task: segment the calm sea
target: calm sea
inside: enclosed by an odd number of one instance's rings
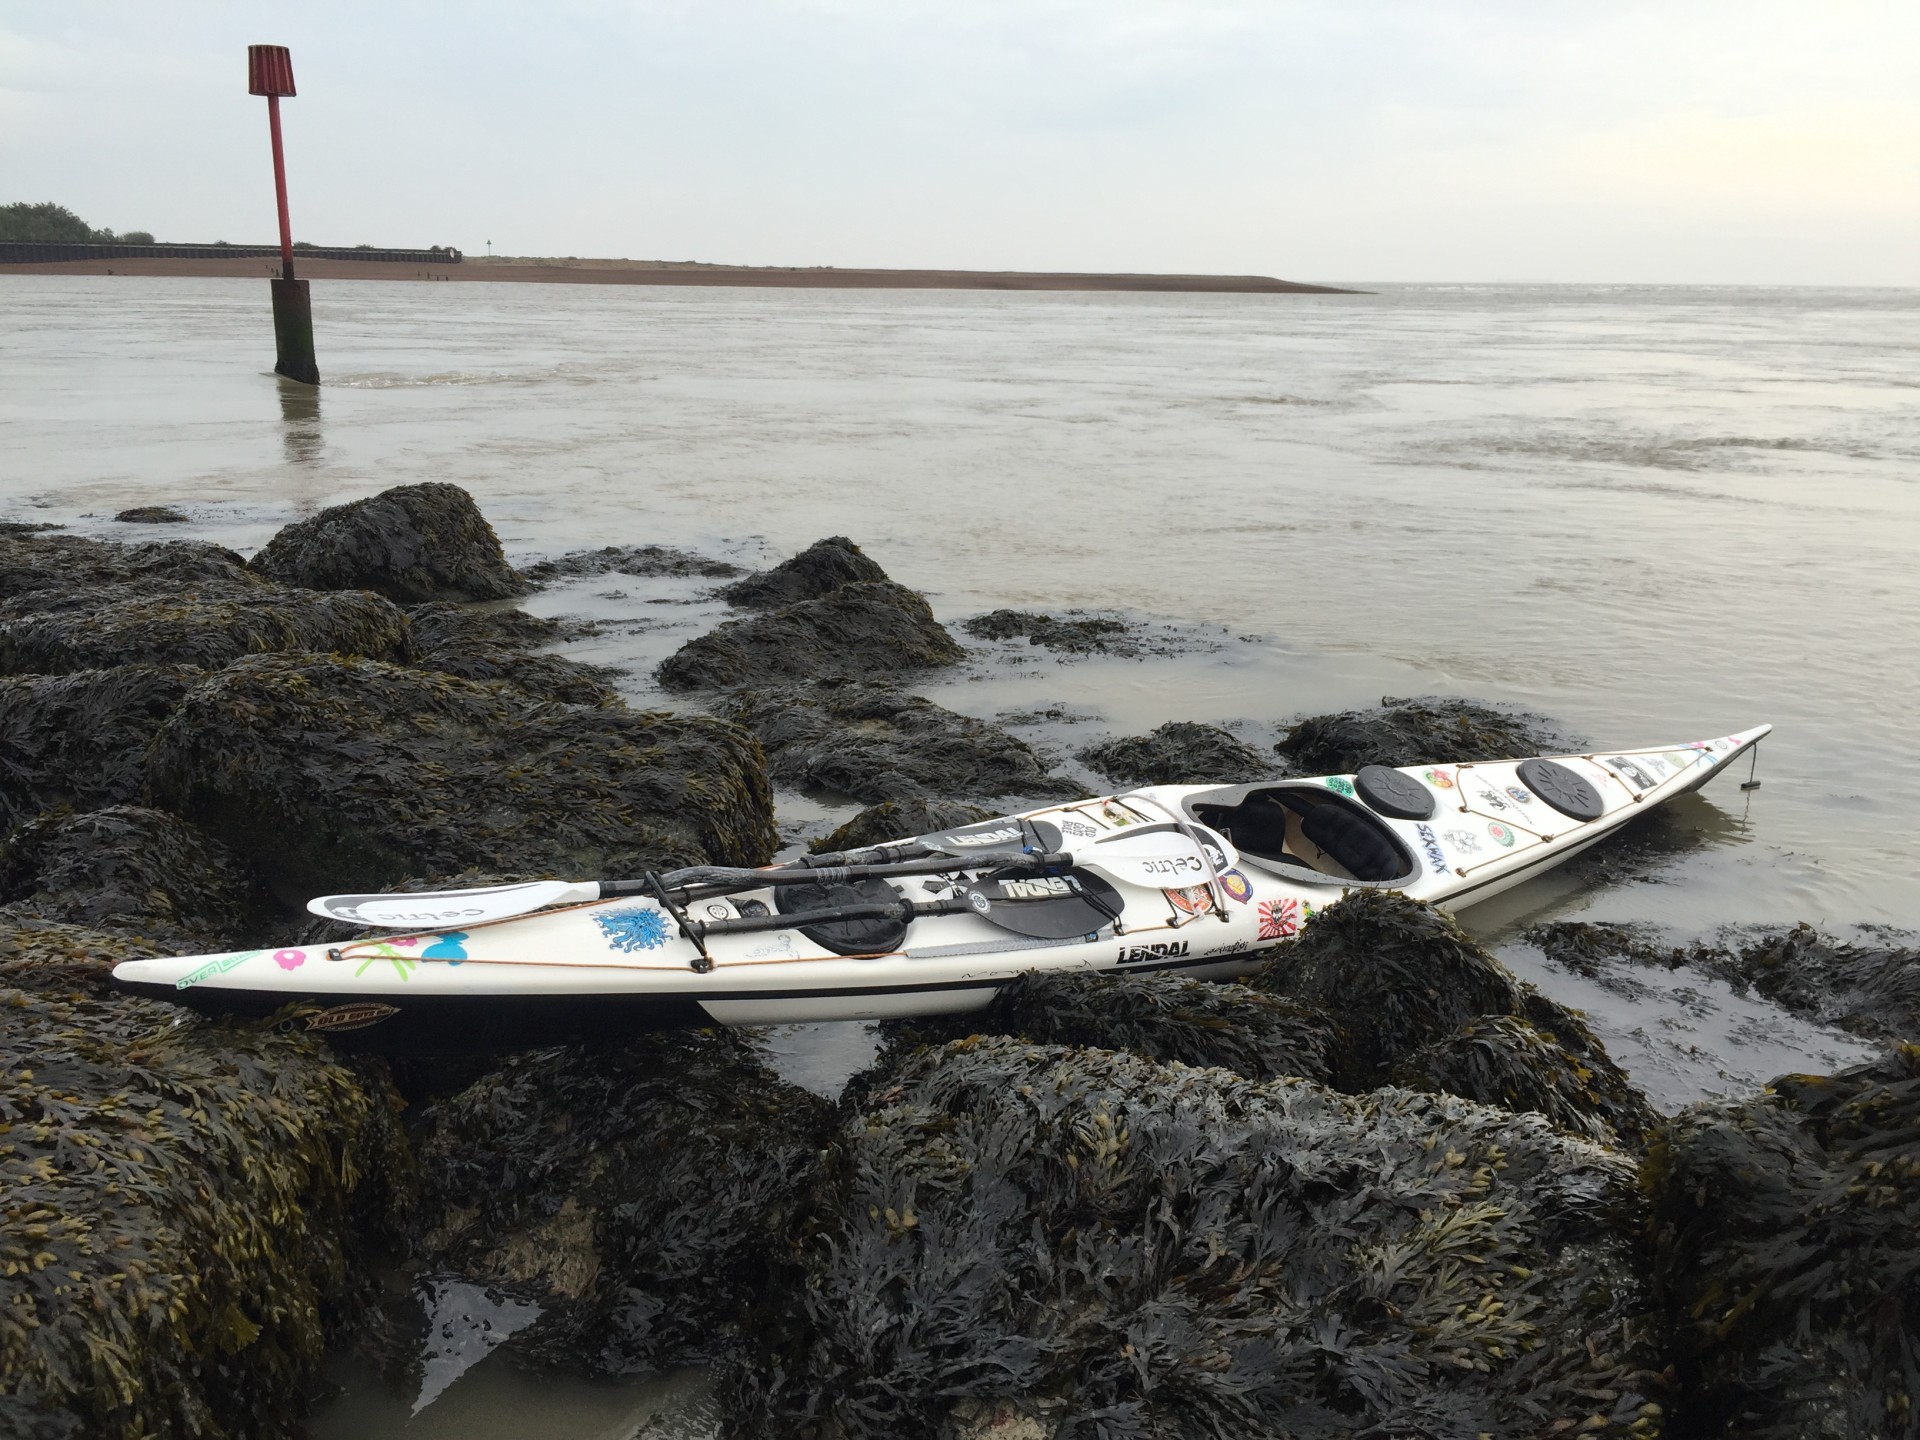
[[[126,538],[188,533],[251,549],[291,517],[392,484],[447,479],[472,490],[517,559],[610,544],[671,543],[756,565],[831,533],[849,534],[951,622],[996,606],[1118,608],[1162,622],[1203,647],[1177,658],[1063,663],[1036,653],[988,655],[925,693],[982,718],[1017,715],[1021,733],[1058,752],[1176,718],[1223,722],[1262,742],[1298,715],[1425,692],[1516,702],[1609,747],[1691,739],[1771,720],[1754,792],[1724,779],[1674,811],[1691,842],[1626,880],[1536,881],[1468,916],[1523,974],[1591,1013],[1617,1054],[1664,1104],[1854,1058],[1861,1048],[1685,972],[1627,996],[1552,969],[1514,937],[1541,919],[1649,920],[1694,934],[1746,921],[1920,928],[1915,716],[1920,706],[1920,291],[1419,285],[1348,297],[849,292],[326,282],[313,288],[324,388],[316,398],[274,380],[266,287],[261,281],[0,277],[0,515]],[[661,704],[646,669],[722,614],[694,585],[606,576],[538,596],[532,609],[601,616],[605,630],[574,653],[632,667],[631,698]],[[813,1031],[780,1038],[791,1072],[826,1083],[860,1041]],[[782,796],[782,826],[795,836],[851,812],[832,797]],[[476,1423],[458,1396],[483,1393],[484,1366],[413,1422]],[[108,517],[149,502],[184,507],[192,526],[130,527]],[[573,1434],[619,1433],[626,1420],[583,1419]]]

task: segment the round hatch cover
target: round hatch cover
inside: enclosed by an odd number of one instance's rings
[[[1604,808],[1598,792],[1586,779],[1568,767],[1552,760],[1533,758],[1521,762],[1516,770],[1522,784],[1560,813],[1579,821],[1590,821],[1602,818]]]
[[[1435,812],[1435,801],[1430,791],[1418,781],[1393,768],[1380,765],[1366,765],[1354,777],[1355,792],[1370,808],[1387,817],[1408,820],[1423,820],[1431,818]]]

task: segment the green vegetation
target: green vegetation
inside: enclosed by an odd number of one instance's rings
[[[112,229],[95,230],[70,210],[53,202],[32,203],[18,202],[0,207],[0,242],[55,243],[107,243],[154,244],[153,234],[145,231],[130,231],[118,236]]]

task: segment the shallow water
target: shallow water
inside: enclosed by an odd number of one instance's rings
[[[1911,837],[1920,788],[1910,723],[1920,703],[1920,291],[1405,286],[1354,297],[909,293],[326,283],[314,295],[325,387],[317,398],[273,379],[266,288],[257,281],[0,277],[0,514],[124,538],[193,534],[252,549],[289,518],[393,483],[451,479],[474,492],[516,559],[613,544],[679,544],[756,565],[832,533],[849,533],[950,622],[995,606],[1117,608],[1157,618],[1212,646],[1171,659],[1062,661],[1018,646],[991,647],[924,693],[983,718],[1019,714],[1019,732],[1060,753],[1177,717],[1217,721],[1268,742],[1296,715],[1431,691],[1521,703],[1600,745],[1681,741],[1772,720],[1754,792],[1725,779],[1674,806],[1669,842],[1625,872],[1548,875],[1467,915],[1523,975],[1589,1012],[1620,1060],[1666,1105],[1856,1058],[1864,1047],[1685,972],[1607,988],[1557,970],[1514,937],[1541,919],[1649,920],[1693,933],[1731,922],[1920,923]],[[605,630],[569,652],[630,667],[629,696],[658,705],[649,666],[721,615],[696,583],[602,576],[543,593],[530,608],[604,617]],[[825,1090],[867,1050],[863,1030],[838,1026],[776,1037],[788,1073]],[[796,840],[851,812],[832,797],[781,796],[782,832]],[[118,526],[113,511],[147,502],[182,505],[193,526]],[[404,1434],[472,1388],[506,1384],[483,1362]],[[586,1401],[574,1436],[622,1425]]]

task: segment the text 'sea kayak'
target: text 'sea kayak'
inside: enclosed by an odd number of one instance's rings
[[[1178,972],[1211,979],[1239,976],[1293,940],[1315,911],[1355,888],[1385,888],[1458,910],[1553,868],[1659,804],[1699,787],[1769,733],[1765,726],[1710,741],[1546,758],[1362,770],[1357,774],[1223,786],[1165,785],[1035,810],[933,835],[754,871],[705,867],[621,882],[555,881],[468,891],[319,898],[314,911],[393,932],[342,942],[124,962],[113,971],[117,987],[213,1013],[282,1014],[279,1023],[378,1048],[462,1050],[671,1027],[904,1017],[980,1009],[1011,979],[1029,971]]]

